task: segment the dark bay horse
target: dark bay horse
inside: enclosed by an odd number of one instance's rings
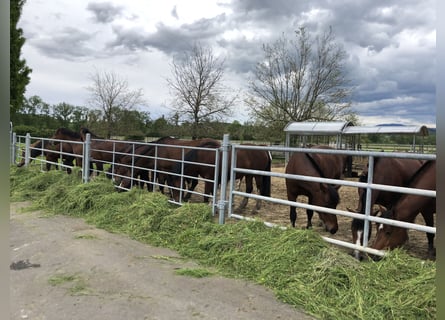
[[[58,168],[58,161],[60,158],[62,162],[67,168],[67,172],[71,173],[69,166],[73,166],[74,157],[64,152],[62,154],[60,151],[60,144],[53,145],[51,142],[45,144],[42,140],[38,140],[30,145],[30,157],[29,162],[32,162],[34,158],[43,154],[45,156],[46,164],[46,169],[48,172],[53,164],[57,170]],[[16,165],[21,168],[25,163],[25,156],[26,151],[23,149],[22,156],[22,160]]]
[[[146,144],[136,145],[134,149],[130,152],[122,155],[116,158],[116,162],[110,169],[113,173],[113,181],[118,185],[126,189],[130,188],[132,184],[143,188],[146,183],[149,191],[153,190],[149,187],[148,182],[150,179],[150,174],[148,164],[149,159],[146,154],[152,149],[152,145]],[[126,178],[132,176],[132,180]],[[121,182],[125,177],[125,183]],[[132,181],[137,181],[137,183],[133,184]],[[124,189],[120,189],[117,191],[121,191]]]
[[[285,174],[292,174],[334,179],[340,179],[345,171],[346,165],[350,157],[346,155],[319,153],[306,153],[296,152],[290,158],[285,170]],[[308,204],[332,208],[336,208],[339,202],[338,186],[324,183],[304,181],[286,178],[287,197],[289,201],[295,201],[299,195],[308,196]],[[324,224],[327,231],[333,234],[337,232],[338,228],[338,223],[336,215],[322,212],[318,212],[320,217]],[[297,219],[296,207],[290,205],[290,220],[293,227],[295,227],[296,217]],[[312,222],[313,210],[306,210],[307,216],[307,228],[312,228]],[[313,146],[314,149],[333,149],[326,146]]]
[[[208,148],[220,148],[220,143],[210,142],[205,143],[198,146],[202,149],[194,149],[189,152],[184,160],[183,169],[183,174],[190,177],[200,177],[205,179],[204,185],[204,191],[205,195],[209,195],[213,193],[214,185],[216,152],[212,150],[208,150]],[[263,150],[245,149],[239,148],[236,153],[236,168],[264,171],[271,171],[271,156],[269,152]],[[246,193],[252,193],[253,189],[253,180],[254,178],[259,193],[263,196],[270,196],[271,188],[271,177],[267,175],[254,175],[237,172],[234,180],[240,180],[245,177],[246,185]],[[175,169],[175,175],[171,175],[172,179],[168,180],[169,185],[173,185],[172,192],[172,196],[175,201],[179,201],[179,190],[181,177],[179,175],[182,170],[182,164],[178,163]],[[236,211],[242,210],[247,204],[249,198],[244,198]],[[192,192],[198,180],[192,178],[192,186],[188,189]],[[261,201],[257,200],[254,212],[258,211],[261,207]],[[189,198],[191,193],[187,193],[184,198],[186,202]],[[218,168],[219,176],[218,181],[220,181],[221,169]],[[204,196],[204,202],[208,202],[208,196]],[[229,168],[231,165],[231,160],[229,157]]]
[[[44,142],[42,140],[38,140],[36,141],[30,145],[30,154],[29,163],[30,163],[37,157],[42,155],[45,156],[47,162],[46,163],[46,169],[48,172],[51,168],[52,163],[50,162],[57,162],[58,160],[57,155],[53,155],[55,154],[46,150],[50,147],[49,143],[45,146],[44,147]],[[17,165],[17,167],[21,167],[25,165],[26,150],[23,150],[21,160]],[[57,164],[56,166],[56,170],[58,168]]]
[[[74,165],[74,159],[76,162],[76,166],[82,168],[83,150],[83,146],[80,134],[76,132],[66,128],[58,128],[50,139],[59,140],[55,142],[53,140],[53,145],[56,149],[65,153],[70,157],[70,165]]]
[[[132,148],[131,143],[122,141],[110,140],[106,140],[98,136],[85,127],[82,127],[79,133],[82,141],[86,141],[86,135],[90,134],[91,139],[90,146],[90,153],[91,161],[96,165],[97,173],[98,175],[104,168],[104,164],[108,163],[112,163],[116,161],[116,157],[118,157],[123,153],[127,153],[131,152]]]
[[[139,168],[150,170],[152,173],[151,181],[160,180],[162,184],[169,173],[173,172],[173,170],[177,162],[181,160],[191,149],[186,147],[193,147],[206,142],[207,141],[217,141],[209,138],[194,140],[187,140],[170,137],[164,137],[148,144],[146,148],[141,151],[140,156],[135,158],[134,166]],[[121,165],[119,169],[119,175],[124,177],[121,181],[120,186],[123,188],[129,188],[131,184],[131,167],[127,165]]]
[[[392,208],[383,213],[381,217],[407,222],[413,223],[417,215],[421,213],[427,226],[434,227],[434,214],[436,211],[436,198],[411,194],[402,194]],[[382,250],[383,249],[393,249],[401,246],[408,240],[408,233],[406,228],[392,226],[385,224],[378,224],[376,238],[371,248]],[[424,163],[412,177],[410,181],[406,186],[410,188],[415,188],[429,190],[436,190],[436,160],[431,160]],[[430,258],[435,258],[434,238],[434,234],[427,232],[428,246],[428,254]]]
[[[378,184],[389,185],[401,187],[406,185],[416,171],[420,168],[423,163],[421,160],[396,158],[378,157],[374,159],[373,183]],[[371,197],[371,210],[375,204],[381,205],[389,209],[393,206],[394,202],[398,199],[398,194],[393,192],[378,190],[372,190]],[[354,218],[351,223],[351,227],[353,243],[359,245],[363,245],[363,240],[364,220]],[[366,193],[366,189],[358,188],[359,200],[356,210],[347,209],[350,211],[365,214]],[[359,182],[367,182],[368,178],[368,172],[367,170],[359,176]],[[361,258],[360,252],[356,249],[353,254],[357,259]],[[371,235],[371,223],[370,225],[368,235],[368,240]],[[376,215],[377,211],[371,211],[372,215]]]

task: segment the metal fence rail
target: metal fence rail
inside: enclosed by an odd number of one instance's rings
[[[373,190],[380,190],[433,197],[436,197],[436,191],[393,186],[377,184],[372,183],[373,177],[373,163],[375,157],[402,158],[409,159],[432,160],[436,160],[436,155],[426,154],[383,152],[341,150],[319,149],[295,148],[269,147],[241,145],[232,145],[233,154],[242,149],[276,151],[287,153],[295,152],[335,154],[349,155],[357,157],[367,157],[370,164],[368,172],[368,183],[350,181],[339,179],[320,178],[300,175],[293,175],[281,173],[245,169],[236,167],[236,164],[231,167],[232,172],[232,176],[236,173],[245,173],[257,175],[266,175],[285,179],[287,178],[305,181],[320,182],[331,184],[348,186],[366,189],[368,193],[365,206],[365,214],[355,213],[352,212],[328,208],[280,199],[251,194],[235,190],[234,182],[230,186],[230,193],[231,199],[236,195],[266,201],[273,203],[324,212],[337,215],[364,220],[363,246],[323,236],[321,237],[331,243],[352,249],[366,252],[377,255],[384,255],[384,252],[377,250],[368,247],[368,237],[369,223],[374,222],[381,223],[426,232],[436,234],[436,228],[422,225],[377,217],[371,215],[371,208],[370,204],[371,200],[370,192]],[[247,217],[233,213],[231,204],[228,208],[228,216],[239,219],[248,219]],[[228,202],[232,203],[233,199]]]
[[[157,167],[158,161],[165,160],[173,161],[181,165],[181,173],[174,173],[181,178],[181,187],[172,187],[180,192],[179,201],[174,203],[182,204],[184,194],[189,190],[182,188],[184,179],[190,178],[197,179],[202,183],[207,182],[213,183],[213,194],[207,195],[202,192],[195,190],[193,194],[209,197],[212,201],[212,209],[214,214],[219,213],[219,222],[224,224],[226,215],[230,218],[251,220],[249,217],[233,213],[234,196],[244,197],[276,204],[329,213],[354,219],[354,218],[364,220],[363,246],[324,236],[323,239],[332,244],[377,255],[384,255],[382,251],[372,249],[368,247],[368,231],[372,222],[382,223],[391,225],[436,234],[436,228],[417,224],[388,219],[371,215],[370,195],[373,190],[379,190],[418,195],[436,197],[436,191],[376,184],[372,183],[373,179],[373,164],[376,157],[398,158],[428,160],[436,160],[436,154],[426,154],[391,152],[354,151],[348,150],[293,148],[288,148],[280,146],[261,146],[238,144],[231,144],[228,134],[224,136],[220,149],[169,145],[167,147],[182,148],[182,159],[169,159],[158,157],[158,147],[167,145],[147,142],[115,141],[121,143],[128,143],[132,151],[127,153],[118,152],[114,150],[106,152],[113,153],[112,161],[103,163],[106,167],[113,168],[116,164],[116,157],[124,155],[132,155],[132,163],[128,166],[131,170],[131,189],[135,182],[143,182],[150,186],[152,191],[164,184],[156,181],[156,177],[161,174],[173,174],[162,170]],[[289,154],[295,152],[336,154],[368,159],[369,166],[367,182],[358,182],[340,179],[331,179],[300,175],[294,175],[269,171],[251,170],[237,167],[236,160],[237,151],[242,150],[262,150],[270,152]],[[296,201],[296,202],[239,191],[235,189],[235,177],[237,173],[256,175],[264,175],[281,179],[294,179],[312,182],[320,182],[365,189],[367,194],[364,214],[341,210],[322,207]],[[53,140],[29,136],[18,136],[14,132],[10,135],[11,143],[11,165],[24,158],[26,166],[32,160],[41,165],[41,171],[46,161],[42,156],[50,143],[66,143],[66,140]],[[191,163],[184,159],[187,152],[193,149],[201,149],[215,151],[215,164],[199,164],[213,167],[215,172],[213,180],[190,176],[184,174],[184,166]],[[83,155],[63,152],[60,146],[60,163],[53,163],[65,168],[61,161],[64,156],[73,156],[82,158],[82,176],[84,183],[90,180],[89,170],[83,170],[90,167],[92,151],[104,151],[90,147],[93,140],[88,134],[84,142],[72,141],[68,142],[83,144]],[[134,170],[147,168],[135,166],[134,157],[146,157],[154,160],[154,166],[151,170],[152,177],[149,181],[133,176]],[[135,145],[155,145],[155,156],[135,154]],[[30,157],[30,142],[40,140],[44,141],[38,157]],[[124,178],[111,171],[111,178]],[[275,224],[265,221],[267,226],[276,226]],[[100,173],[97,169],[93,168],[93,172]],[[228,190],[226,195],[226,186]]]

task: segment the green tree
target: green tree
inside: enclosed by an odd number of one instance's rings
[[[163,114],[161,117],[153,121],[149,135],[152,136],[156,137],[167,136],[168,134],[169,123],[168,122],[165,118]]]
[[[49,104],[43,101],[42,98],[36,95],[34,95],[26,99],[25,97],[23,105],[21,109],[21,112],[25,114],[40,114],[44,115],[49,116]]]
[[[89,112],[88,108],[80,106],[76,106],[73,111],[72,114],[72,125],[71,129],[72,129],[76,131],[85,124],[88,118],[88,112]]]
[[[22,8],[26,0],[10,0],[10,117],[14,122],[16,113],[21,109],[24,103],[25,99],[24,95],[26,88],[30,81],[30,74],[32,71],[26,64],[26,60],[21,58],[21,49],[25,42],[25,38],[23,36],[23,30],[17,27],[22,11]]]
[[[62,127],[66,127],[69,128],[70,126],[71,120],[73,116],[73,113],[75,109],[75,106],[69,104],[64,102],[58,104],[53,106],[53,110],[54,116],[59,122]]]

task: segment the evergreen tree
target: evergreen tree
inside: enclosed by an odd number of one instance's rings
[[[10,111],[11,119],[13,119],[15,114],[21,109],[25,99],[24,95],[26,88],[30,81],[30,77],[29,75],[32,71],[26,64],[26,60],[20,58],[21,54],[21,49],[26,40],[23,36],[23,30],[16,27],[20,18],[23,6],[26,0],[10,0]]]

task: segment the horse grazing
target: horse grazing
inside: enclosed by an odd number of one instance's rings
[[[56,149],[61,151],[67,155],[71,159],[66,163],[74,167],[74,159],[76,162],[76,166],[82,168],[83,150],[83,146],[80,134],[69,129],[61,127],[63,128],[58,128],[50,139],[55,140],[60,140],[56,142],[53,141],[53,145]]]
[[[43,140],[38,140],[30,145],[30,157],[29,162],[32,162],[34,158],[38,156],[43,154],[45,156],[46,166],[46,170],[49,171],[54,163],[55,168],[58,169],[58,160],[61,159],[64,165],[67,166],[73,165],[72,164],[74,157],[71,156],[64,153],[57,152],[59,149],[59,144],[53,146],[50,142],[45,146]],[[25,150],[23,150],[22,155],[22,160],[16,165],[21,168],[25,163]],[[68,173],[71,173],[71,169],[68,166],[67,170]]]
[[[98,136],[85,127],[82,127],[79,133],[82,141],[86,141],[86,135],[90,134],[91,139],[90,146],[90,154],[91,160],[96,166],[97,173],[98,175],[103,169],[105,163],[113,163],[116,161],[116,157],[118,157],[123,153],[129,153],[132,149],[132,145],[127,142],[110,140],[106,140]]]
[[[133,180],[136,180],[139,187],[143,188],[146,183],[148,191],[152,190],[148,185],[148,181],[150,180],[150,176],[148,167],[148,163],[149,159],[146,155],[151,149],[153,146],[149,144],[143,144],[135,147],[134,151],[127,154],[123,154],[116,158],[116,162],[110,169],[113,173],[113,181],[117,184],[126,189],[130,188]],[[119,188],[118,192],[124,190],[124,189]],[[128,179],[126,178],[132,176],[132,180]],[[121,181],[125,178],[125,184]],[[160,189],[163,191],[163,188]]]
[[[210,141],[197,146],[201,148],[191,150],[184,159],[184,164],[178,163],[173,174],[168,180],[168,184],[172,186],[172,196],[175,201],[179,201],[179,191],[181,178],[180,176],[181,172],[188,177],[197,177],[192,179],[192,185],[188,190],[193,191],[198,182],[197,176],[204,178],[204,202],[208,202],[209,197],[207,195],[213,194],[214,185],[216,156],[216,152],[208,148],[219,148],[221,143]],[[245,149],[239,148],[236,153],[236,164],[237,168],[266,171],[270,172],[272,159],[269,152],[262,150]],[[253,180],[254,178],[259,193],[263,196],[270,196],[271,184],[271,177],[267,175],[254,175],[236,172],[235,180],[240,180],[245,178],[246,184],[246,193],[252,193],[253,189]],[[242,210],[248,204],[248,198],[244,198],[236,211]],[[255,208],[253,212],[257,212],[261,207],[261,200],[257,200]],[[190,191],[184,196],[184,201],[187,201],[191,195]],[[221,168],[218,168],[219,175],[218,179],[220,182],[221,172]],[[231,165],[231,158],[229,158],[229,168]]]
[[[217,141],[212,139],[184,140],[171,137],[164,137],[148,144],[146,149],[141,152],[140,156],[135,159],[134,167],[140,167],[137,169],[145,169],[153,171],[151,179],[154,184],[155,179],[163,183],[167,177],[173,170],[177,162],[181,160],[190,149],[186,147],[193,147],[207,141]],[[131,185],[131,178],[132,174],[131,166],[125,166],[121,165],[119,173],[122,178],[120,185],[121,188],[129,188]]]
[[[285,170],[285,174],[290,174],[311,176],[323,178],[337,179],[341,178],[345,169],[350,156],[344,155],[321,153],[302,153],[298,152],[293,154],[289,160]],[[304,181],[286,178],[287,197],[289,201],[295,201],[300,194],[308,197],[308,204],[322,206],[335,209],[339,202],[338,186],[334,186],[326,183]],[[338,223],[336,215],[322,212],[318,212],[320,218],[323,222],[326,230],[333,234],[337,232],[338,228]],[[297,215],[295,206],[290,206],[290,220],[293,227],[295,227]],[[311,228],[312,224],[313,210],[306,210],[307,216],[307,228]],[[313,146],[314,149],[334,149],[326,146]]]
[[[373,183],[378,184],[389,185],[401,187],[406,185],[416,171],[420,168],[423,163],[421,160],[396,158],[376,157],[374,163]],[[387,191],[377,190],[372,190],[370,202],[372,210],[374,204],[380,205],[390,209],[398,198],[397,193]],[[351,222],[351,227],[353,243],[359,245],[363,245],[363,240],[364,220],[355,218]],[[348,209],[349,211],[358,213],[365,214],[366,194],[366,189],[362,188],[358,188],[359,201],[356,210]],[[366,171],[359,176],[359,182],[367,182],[368,178],[368,171]],[[360,251],[354,249],[354,255],[357,259],[361,259]],[[370,224],[368,235],[368,239],[370,238],[372,229]],[[377,211],[372,211],[371,214],[376,215]]]
[[[411,194],[402,194],[390,210],[383,212],[382,217],[395,220],[413,223],[417,215],[421,213],[427,226],[434,226],[434,214],[436,211],[436,198]],[[383,249],[393,249],[401,246],[408,240],[408,233],[406,228],[398,227],[385,224],[378,224],[376,238],[371,248],[382,250]],[[431,160],[424,163],[412,177],[406,187],[429,190],[436,190],[436,160]],[[434,247],[434,234],[427,232],[428,246],[428,254],[430,258],[434,258],[436,251]]]

